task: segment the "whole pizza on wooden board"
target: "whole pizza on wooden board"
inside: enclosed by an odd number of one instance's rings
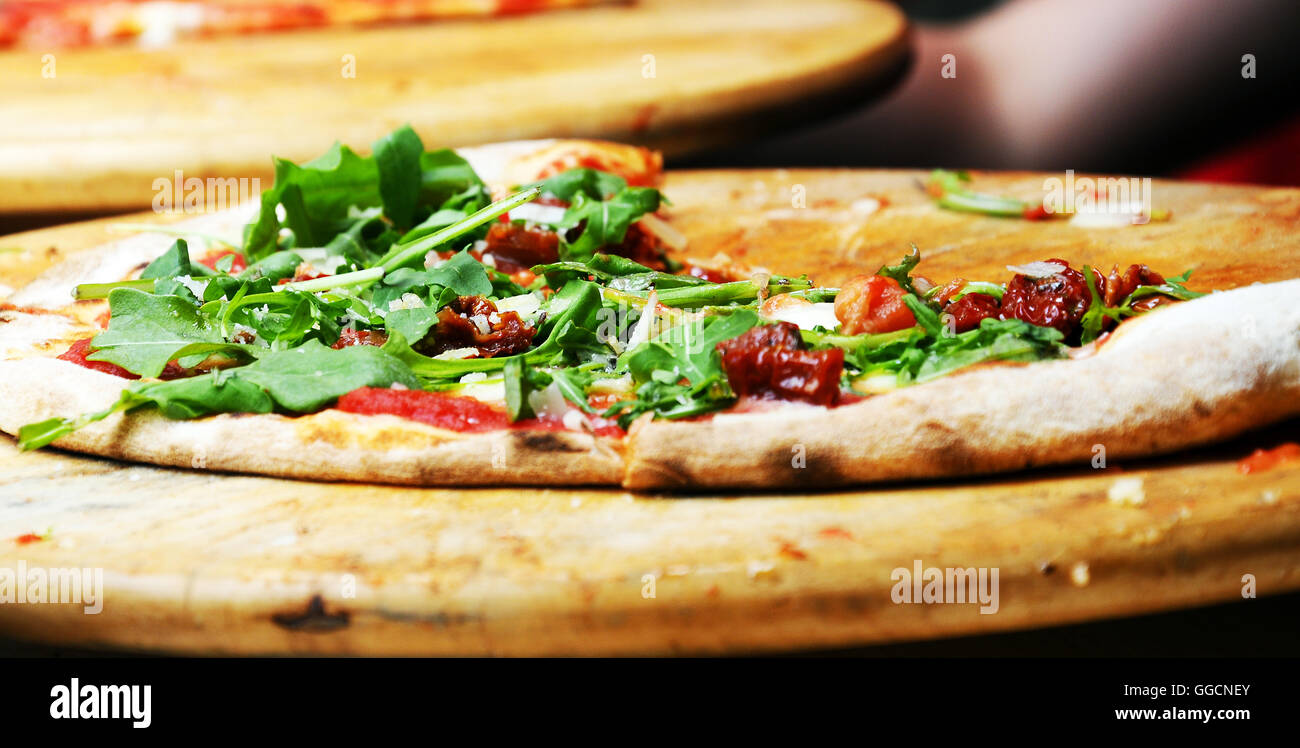
[[[105,245],[54,268],[11,297],[0,317],[0,426],[26,448],[54,447],[159,464],[317,479],[438,485],[591,484],[647,489],[705,486],[787,487],[980,474],[1093,459],[1100,444],[1112,458],[1157,454],[1225,438],[1300,413],[1300,279],[1208,293],[1178,268],[1072,266],[1066,257],[1009,266],[1006,279],[928,280],[918,250],[899,247],[899,263],[865,268],[835,289],[720,258],[690,260],[689,239],[672,226],[672,196],[659,193],[661,159],[645,149],[587,141],[535,141],[429,152],[407,127],[377,142],[370,157],[339,146],[310,164],[277,163],[277,183],[260,201]],[[930,182],[941,202],[1002,215],[1020,207],[969,190],[962,175],[939,172]]]

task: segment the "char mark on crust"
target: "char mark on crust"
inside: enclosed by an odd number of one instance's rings
[[[318,594],[311,598],[304,611],[272,614],[271,619],[275,625],[293,631],[303,631],[313,633],[326,633],[346,628],[350,623],[350,614],[347,610],[331,613],[326,612],[323,598]]]
[[[516,431],[513,437],[522,447],[540,452],[582,453],[588,451],[588,447],[575,443],[568,435],[546,431]]]

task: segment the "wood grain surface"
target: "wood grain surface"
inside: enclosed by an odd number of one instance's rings
[[[582,136],[641,142],[676,154],[865,103],[867,92],[900,71],[907,52],[906,21],[893,5],[865,0],[691,0],[640,0],[633,4],[511,17],[380,28],[311,31],[185,41],[157,51],[120,47],[82,50],[0,52],[0,213],[144,208],[150,205],[153,181],[183,170],[185,177],[271,178],[270,153],[300,161],[321,154],[335,140],[362,146],[408,121],[430,143],[448,145],[543,137]],[[345,57],[355,62],[355,77],[344,77]]]
[[[48,451],[19,455],[8,438],[0,442],[0,566],[103,568],[104,610],[93,617],[74,605],[0,604],[0,633],[46,642],[196,653],[491,654],[709,653],[807,649],[1033,627],[1242,599],[1243,577],[1251,574],[1259,596],[1300,588],[1300,462],[1245,476],[1235,463],[1255,449],[1298,438],[1294,421],[1233,442],[1159,460],[951,481],[805,494],[648,495],[612,490],[430,490],[281,480],[136,466]],[[1079,263],[1145,262],[1170,273],[1194,267],[1193,288],[1221,288],[1300,275],[1300,190],[1154,182],[1153,203],[1174,212],[1171,222],[1107,230],[940,212],[915,187],[920,172],[845,171],[671,172],[665,188],[674,203],[674,220],[692,240],[686,256],[726,255],[778,271],[808,270],[828,284],[898,258],[914,240],[923,251],[925,276],[1006,279],[1008,263],[1058,256]],[[975,604],[895,604],[895,568],[998,568],[998,610],[984,615]],[[0,238],[0,282],[18,287],[48,264],[107,238],[105,221]],[[1044,174],[977,176],[981,188],[1028,197],[1041,193]],[[1142,502],[1112,501],[1110,491],[1118,479],[1141,480]],[[49,539],[20,545],[15,537],[49,530]]]

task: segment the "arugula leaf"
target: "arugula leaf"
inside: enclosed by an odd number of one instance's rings
[[[191,378],[159,382],[141,381],[129,385],[116,403],[102,411],[73,418],[56,418],[24,426],[19,430],[19,449],[30,450],[44,446],[78,429],[116,413],[150,405],[156,406],[169,419],[189,419],[225,412],[266,413],[279,410],[296,413],[314,412],[334,402],[342,395],[362,387],[389,387],[396,383],[415,388],[419,382],[398,359],[373,346],[353,346],[338,350],[329,349],[315,340],[300,347],[276,353],[247,366],[231,370],[215,370],[209,374]]]
[[[580,193],[590,199],[602,201],[624,190],[627,186],[626,180],[614,174],[587,168],[577,168],[568,170],[528,186],[541,186],[543,193],[552,195],[566,202],[573,202]]]
[[[920,262],[920,253],[916,245],[912,244],[910,253],[897,264],[883,266],[874,274],[894,279],[905,290],[912,294],[918,294],[909,275]]]
[[[1165,295],[1180,300],[1189,300],[1208,295],[1203,292],[1197,292],[1186,288],[1184,284],[1190,279],[1192,271],[1189,269],[1180,275],[1166,279],[1163,284],[1155,285],[1142,285],[1137,287],[1122,304],[1122,306],[1131,308],[1133,302],[1142,298],[1157,295]]]
[[[945,335],[946,329],[941,320],[940,315],[918,297],[913,295],[908,295],[903,297],[904,302],[912,312],[919,326],[923,328],[928,336],[939,339]]]
[[[506,407],[508,419],[511,423],[536,416],[529,401],[529,394],[549,386],[553,380],[551,375],[544,371],[530,367],[522,358],[513,357],[504,364],[503,371]]]
[[[301,346],[273,354],[245,367],[234,370],[230,374],[262,387],[279,408],[292,412],[313,412],[330,404],[343,394],[362,387],[389,387],[396,382],[411,388],[418,388],[418,382],[408,368],[397,359],[376,346],[351,346],[336,350],[313,339]]]
[[[451,301],[456,296],[490,295],[493,291],[493,285],[488,276],[486,267],[466,251],[461,251],[437,267],[420,272],[409,268],[400,268],[383,277],[382,285],[373,290],[372,301],[376,307],[386,310],[391,302],[407,293],[415,293],[428,301],[435,311]]]
[[[1063,335],[1054,328],[1036,326],[1017,319],[999,320],[990,318],[982,320],[978,328],[956,335],[938,339],[925,352],[925,356],[914,370],[906,373],[917,383],[923,383],[976,364],[999,360],[1020,361],[1033,361],[1064,357],[1066,348],[1062,342]]]
[[[192,264],[188,251],[187,242],[183,239],[177,239],[169,249],[149,264],[141,273],[140,279],[167,279],[179,276],[212,275],[213,271],[201,264]]]
[[[460,210],[469,213],[486,206],[490,201],[486,187],[467,161],[450,148],[424,152],[420,158],[421,176],[421,201],[428,205]]]
[[[643,215],[657,211],[662,201],[662,194],[656,189],[644,187],[626,187],[610,198],[603,200],[592,197],[585,191],[578,191],[573,194],[572,202],[558,226],[561,231],[560,255],[562,260],[584,260],[591,257],[600,248],[621,243],[624,239],[629,226]],[[578,226],[584,224],[580,237],[570,243],[565,237],[568,230]]]
[[[535,266],[530,271],[537,275],[545,275],[549,285],[559,287],[569,280],[575,278],[591,278],[618,290],[631,291],[647,291],[651,288],[666,289],[694,286],[713,285],[708,281],[691,275],[676,275],[653,270],[630,259],[615,255],[598,253],[583,261],[563,261]]]
[[[927,189],[937,195],[939,207],[960,212],[969,212],[1002,217],[1024,217],[1029,206],[1025,201],[972,191],[967,185],[972,179],[966,171],[951,171],[936,169],[931,174],[927,183]]]
[[[754,310],[740,309],[726,316],[710,316],[671,328],[660,336],[624,353],[619,360],[619,368],[627,370],[638,384],[635,399],[622,401],[611,407],[604,415],[617,417],[624,428],[641,413],[654,411],[658,417],[672,419],[697,415],[726,407],[735,397],[715,348],[718,343],[735,337],[761,323]]]
[[[424,150],[423,142],[409,125],[405,125],[375,142],[373,149],[378,172],[378,187],[385,215],[398,226],[410,226],[420,197],[423,175],[421,160]]]
[[[250,281],[264,278],[273,284],[285,278],[292,278],[303,261],[302,257],[293,251],[287,250],[273,253],[250,265],[236,277],[242,281]]]
[[[284,224],[294,231],[296,246],[320,246],[348,226],[349,209],[353,206],[370,207],[380,204],[379,171],[374,159],[360,156],[346,146],[336,143],[325,154],[301,166],[285,159],[275,159],[275,182],[273,187],[261,195],[261,210],[246,239],[244,253],[251,260],[258,260],[276,250],[281,223],[276,214],[276,205],[283,205],[286,215]]]
[[[445,360],[428,357],[413,351],[405,337],[399,334],[392,335],[382,348],[405,362],[417,376],[432,379],[454,379],[471,372],[500,370],[509,360],[519,358],[529,363],[547,362],[563,351],[560,341],[566,334],[567,329],[574,326],[591,327],[601,305],[600,288],[588,282],[574,281],[561,288],[543,307],[549,320],[538,331],[538,337],[547,336],[543,343],[530,351],[505,357]]]
[[[152,294],[129,288],[118,288],[109,295],[111,317],[108,329],[94,339],[93,345],[97,350],[88,356],[90,360],[112,362],[141,377],[157,377],[171,360],[184,357],[199,356],[199,361],[208,354],[219,352],[239,355],[246,347],[225,342],[221,332],[187,300],[177,296]]]
[[[491,293],[492,286],[483,264],[476,260],[465,250],[454,255],[445,262],[427,271],[430,283],[450,288],[458,295],[486,295]]]
[[[694,308],[725,305],[738,302],[749,302],[758,299],[759,287],[751,280],[715,284],[709,283],[668,289],[658,292],[658,301],[665,306],[680,308]],[[773,277],[769,280],[766,291],[770,294],[780,294],[810,288],[812,283],[805,277],[795,279],[782,277]]]
[[[408,341],[419,342],[427,336],[430,328],[436,325],[438,309],[432,306],[407,309],[401,309],[390,311],[386,314],[384,321],[385,327],[389,335],[398,334]]]

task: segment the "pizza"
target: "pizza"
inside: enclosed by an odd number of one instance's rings
[[[130,41],[146,46],[160,46],[180,38],[332,27],[363,26],[457,18],[503,16],[554,9],[611,3],[616,0],[16,0],[0,3],[0,47],[17,46],[35,49],[91,46]]]
[[[252,203],[114,242],[70,259],[14,294],[0,313],[0,426],[24,449],[52,447],[156,464],[312,479],[428,485],[610,485],[638,489],[811,486],[982,474],[1089,460],[1103,444],[1112,458],[1153,455],[1219,440],[1300,412],[1300,279],[1209,293],[1185,273],[1140,263],[1097,269],[1058,257],[1008,267],[1002,278],[929,279],[919,247],[901,248],[897,263],[866,269],[837,288],[732,262],[687,262],[689,239],[674,227],[658,154],[641,148],[593,141],[528,141],[454,150],[427,150],[412,129],[402,128],[376,142],[367,156],[340,145],[305,165],[277,160],[275,184]]]

